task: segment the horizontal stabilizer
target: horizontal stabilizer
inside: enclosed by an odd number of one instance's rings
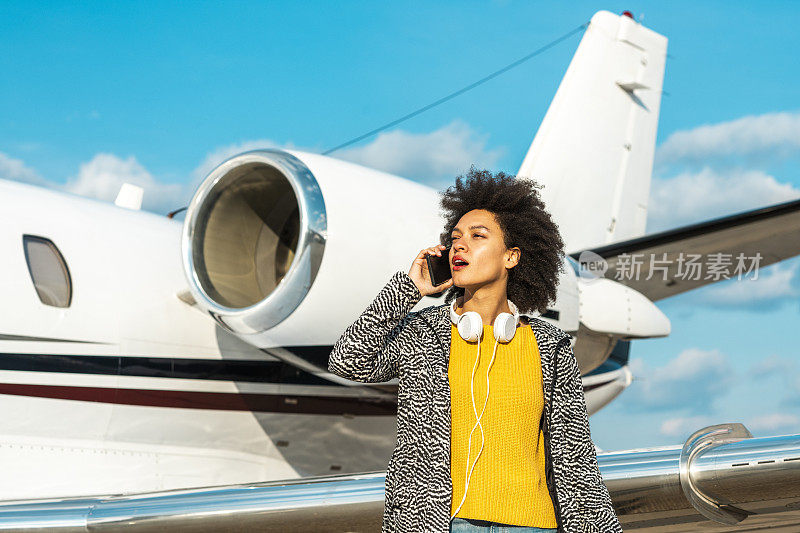
[[[800,254],[800,199],[790,201],[603,246],[574,252],[568,255],[580,262],[581,254],[590,251],[604,259],[607,265],[604,277],[615,280],[634,289],[655,301],[725,279],[718,274],[726,265],[731,275],[737,266],[739,254],[745,261],[744,268],[749,268],[755,262],[758,269]],[[694,254],[700,254],[700,268],[694,269],[688,262]],[[708,264],[718,264],[714,271],[708,271]]]

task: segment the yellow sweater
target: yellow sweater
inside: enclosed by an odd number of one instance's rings
[[[548,528],[557,528],[556,517],[546,484],[545,471],[544,440],[539,424],[544,405],[543,386],[540,357],[534,334],[529,326],[519,326],[510,344],[498,343],[495,358],[489,373],[489,397],[481,422],[484,429],[485,443],[469,482],[466,499],[457,516],[491,521],[504,524]],[[469,462],[467,456],[469,434],[476,421],[470,391],[470,379],[478,352],[477,343],[464,341],[460,336],[455,325],[451,325],[451,348],[448,372],[451,394],[451,475],[453,487],[451,516],[463,499],[467,472],[481,450],[481,432],[478,426],[473,433]],[[480,348],[480,358],[473,382],[476,411],[480,415],[486,396],[486,374],[495,344],[491,325],[485,325]]]

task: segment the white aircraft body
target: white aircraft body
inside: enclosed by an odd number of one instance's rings
[[[133,187],[122,190],[116,205],[14,182],[0,181],[2,292],[5,304],[0,311],[0,463],[0,499],[17,501],[0,507],[0,527],[14,529],[35,514],[45,527],[64,527],[63,510],[77,528],[165,523],[177,528],[193,501],[204,501],[201,514],[214,529],[231,516],[239,527],[286,528],[380,523],[383,474],[356,474],[384,470],[395,443],[397,381],[368,385],[344,380],[327,372],[327,355],[342,331],[362,312],[393,273],[406,268],[421,248],[438,242],[442,230],[437,191],[412,181],[322,155],[292,150],[260,150],[234,156],[213,170],[195,193],[183,222],[138,210],[142,198]],[[800,202],[795,201],[644,236],[666,54],[667,39],[629,18],[602,11],[594,15],[517,175],[544,183],[543,198],[562,231],[569,254],[555,304],[543,316],[572,335],[591,415],[614,399],[632,382],[627,363],[631,341],[669,335],[670,323],[654,302],[713,281],[680,279],[674,259],[679,252],[761,254],[760,267],[800,254]],[[742,425],[704,427],[686,446],[599,453],[604,475],[624,524],[637,529],[679,528],[708,518],[730,525],[755,512],[784,519],[798,511],[751,511],[746,498],[775,502],[778,497],[735,490],[749,479],[739,469],[731,491],[710,496],[692,466],[708,451],[737,442],[745,456],[756,443],[776,468],[756,467],[748,474],[777,487],[800,486],[800,461],[791,462],[798,440],[754,440]],[[626,253],[672,257],[665,277],[615,279]],[[605,279],[581,276],[577,259],[589,249],[607,262]],[[227,485],[226,491],[194,491],[134,496],[139,493]],[[443,303],[441,294],[423,298],[415,309]],[[358,501],[347,483],[371,487]],[[304,485],[305,477],[349,474]],[[146,509],[147,520],[137,521],[131,508]],[[297,510],[314,507],[316,522]],[[788,488],[779,495],[799,501]]]

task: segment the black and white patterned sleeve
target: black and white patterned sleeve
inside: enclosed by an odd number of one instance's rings
[[[404,346],[408,346],[407,336],[413,334],[407,326],[410,320],[415,314],[409,311],[421,300],[422,295],[413,280],[404,271],[397,271],[390,279],[367,308],[343,333],[334,345],[329,357],[328,370],[332,373],[353,381],[372,383],[388,381],[398,376],[397,362]]]
[[[579,509],[578,516],[582,516],[585,521],[595,525],[602,533],[623,533],[622,527],[613,508],[609,492],[604,482],[598,465],[595,446],[591,437],[588,414],[581,376],[573,350],[568,340],[564,340],[559,343],[556,359],[558,366],[558,387],[564,387],[566,400],[561,404],[558,415],[566,429],[564,436],[566,440],[562,444],[568,462],[572,467],[564,471],[562,475],[568,476],[572,494]]]

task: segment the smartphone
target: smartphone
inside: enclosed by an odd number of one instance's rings
[[[449,257],[449,247],[441,251],[441,256],[426,254],[428,270],[432,285],[437,286],[447,282],[452,276]]]

